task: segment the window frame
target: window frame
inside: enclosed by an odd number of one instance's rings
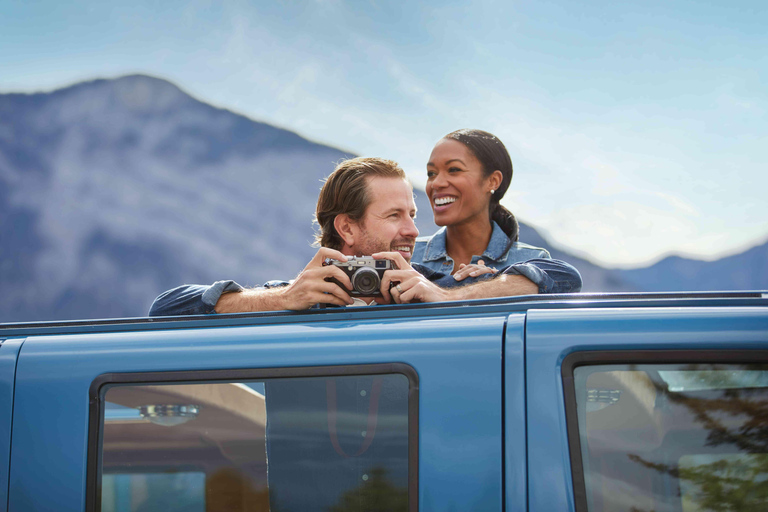
[[[768,350],[723,350],[693,349],[665,350],[606,350],[573,352],[564,358],[561,367],[561,374],[564,398],[566,427],[575,510],[577,512],[588,512],[588,505],[586,483],[583,468],[583,464],[576,398],[574,371],[577,367],[624,364],[680,364],[703,363],[740,364],[768,363]]]
[[[106,391],[115,386],[135,384],[171,384],[228,383],[249,380],[259,380],[283,378],[330,377],[394,374],[403,374],[409,380],[408,401],[408,511],[414,512],[418,511],[419,398],[419,375],[413,367],[405,363],[381,363],[377,364],[340,365],[330,366],[263,368],[117,373],[108,373],[102,374],[92,381],[89,391],[89,407],[86,475],[86,512],[97,512],[101,510],[101,484],[102,480],[101,449],[103,438],[103,423]]]

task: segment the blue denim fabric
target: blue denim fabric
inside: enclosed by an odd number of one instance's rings
[[[577,269],[566,262],[552,259],[549,253],[544,249],[515,241],[506,252],[509,239],[498,224],[492,221],[493,229],[491,239],[482,256],[473,255],[470,263],[477,263],[481,258],[486,265],[501,269],[503,273],[523,275],[539,287],[539,293],[571,293],[580,292],[582,285],[582,279]],[[453,272],[454,262],[447,253],[446,244],[446,228],[444,227],[431,236],[417,238],[411,262],[420,264],[433,270],[448,274]]]
[[[241,292],[244,288],[234,281],[230,280],[216,281],[211,285],[183,285],[167,291],[156,298],[151,307],[148,316],[174,316],[212,314],[216,313],[214,307],[223,293]],[[413,268],[433,282],[444,288],[450,288],[474,283],[495,277],[491,273],[457,282],[453,277],[420,265],[413,265]],[[264,284],[263,288],[279,287],[288,285],[290,281],[274,280]]]
[[[485,274],[475,277],[470,277],[458,282],[451,276],[414,262],[411,266],[432,282],[444,288],[454,288],[492,279],[502,274],[523,275],[539,286],[539,293],[559,293],[578,292],[581,287],[581,277],[575,268],[564,262],[552,259],[536,258],[500,269],[498,274]],[[183,285],[167,291],[156,298],[151,307],[148,316],[174,316],[212,314],[216,313],[215,306],[222,294],[241,291],[245,289],[233,280],[216,281],[211,285]],[[264,284],[263,288],[279,287],[288,285],[290,281],[273,280]]]
[[[183,285],[164,292],[155,299],[147,316],[170,316],[211,314],[215,312],[214,307],[223,293],[242,291],[244,288],[232,280],[216,281],[211,286],[201,285]]]

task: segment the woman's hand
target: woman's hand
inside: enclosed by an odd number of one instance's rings
[[[492,267],[486,267],[483,260],[479,260],[477,264],[461,264],[458,271],[454,275],[455,281],[460,281],[468,277],[475,277],[487,273],[496,273],[499,271]]]

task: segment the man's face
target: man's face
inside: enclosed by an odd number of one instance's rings
[[[416,211],[411,185],[403,179],[397,178],[374,177],[368,178],[367,185],[371,200],[363,218],[355,226],[356,233],[354,245],[348,248],[358,256],[387,251],[398,251],[409,263],[411,258],[416,238],[419,232],[414,223]]]

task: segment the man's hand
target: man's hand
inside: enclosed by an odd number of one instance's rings
[[[339,306],[344,306],[354,303],[347,290],[352,290],[352,284],[346,273],[338,267],[333,265],[324,266],[323,262],[328,258],[346,262],[348,257],[338,251],[327,248],[321,248],[297,277],[282,293],[285,303],[284,309],[297,310],[306,309],[318,303],[333,304]],[[334,277],[346,290],[334,282],[329,280]]]
[[[534,294],[538,294],[538,286],[522,275],[500,275],[493,279],[486,281],[456,288],[443,288],[433,283],[416,271],[397,252],[384,252],[371,255],[375,258],[392,260],[399,269],[386,271],[382,280],[381,292],[388,301],[390,296],[395,303],[428,302],[465,300]],[[391,283],[397,283],[393,288],[389,288]]]
[[[382,252],[371,255],[377,259],[390,259],[398,269],[385,271],[381,284],[381,292],[384,299],[388,302],[404,303],[417,302],[433,302],[451,300],[449,291],[439,287],[431,282],[418,272],[412,268],[399,252]]]
[[[352,299],[345,289],[328,279],[334,278],[348,289],[353,288],[350,279],[341,269],[333,265],[323,266],[325,259],[330,258],[347,262],[347,257],[338,251],[322,247],[292,283],[285,287],[266,289],[261,288],[246,290],[239,293],[228,293],[221,296],[215,307],[217,313],[251,312],[256,311],[300,310],[307,309],[318,303],[333,304],[340,306],[345,306],[352,303]]]

